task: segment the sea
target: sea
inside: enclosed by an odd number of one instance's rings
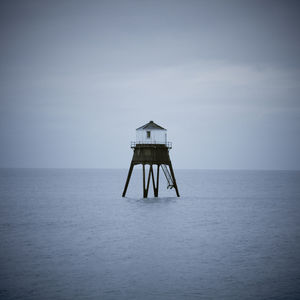
[[[167,181],[160,175],[159,198],[154,198],[151,184],[148,198],[143,199],[142,170],[135,168],[125,198],[121,198],[128,170],[122,169],[0,169],[0,299],[75,299],[173,299],[300,299],[300,171],[195,170],[175,170],[180,197],[176,197],[175,189],[167,189]]]

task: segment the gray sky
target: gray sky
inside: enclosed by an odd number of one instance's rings
[[[135,129],[151,120],[168,129],[169,140],[173,142],[171,157],[175,168],[250,169],[300,169],[300,36],[300,5],[299,1],[90,1],[8,1],[0,3],[0,85],[0,167],[73,167],[128,168],[132,154],[129,144],[135,137]]]

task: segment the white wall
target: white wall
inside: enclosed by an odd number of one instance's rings
[[[165,144],[167,141],[167,131],[165,130],[136,130],[136,142],[149,143],[154,143]],[[151,131],[150,138],[147,138],[147,131]]]

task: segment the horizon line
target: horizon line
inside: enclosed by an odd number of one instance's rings
[[[16,169],[14,170],[21,169],[37,169],[62,170],[68,169],[73,170],[128,170],[128,168],[124,167],[118,167],[120,168],[114,167],[109,167],[111,168],[105,167],[0,167],[1,170],[8,169]],[[233,169],[227,168],[175,168],[175,170],[183,170],[183,171],[187,170],[194,171],[198,170],[205,171],[295,171],[299,173],[300,169],[258,169],[252,168],[254,169],[240,168],[231,168]]]

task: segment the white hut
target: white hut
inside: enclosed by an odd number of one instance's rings
[[[167,145],[167,130],[153,122],[154,121],[150,121],[150,122],[136,129],[136,143],[139,144],[163,144]]]

